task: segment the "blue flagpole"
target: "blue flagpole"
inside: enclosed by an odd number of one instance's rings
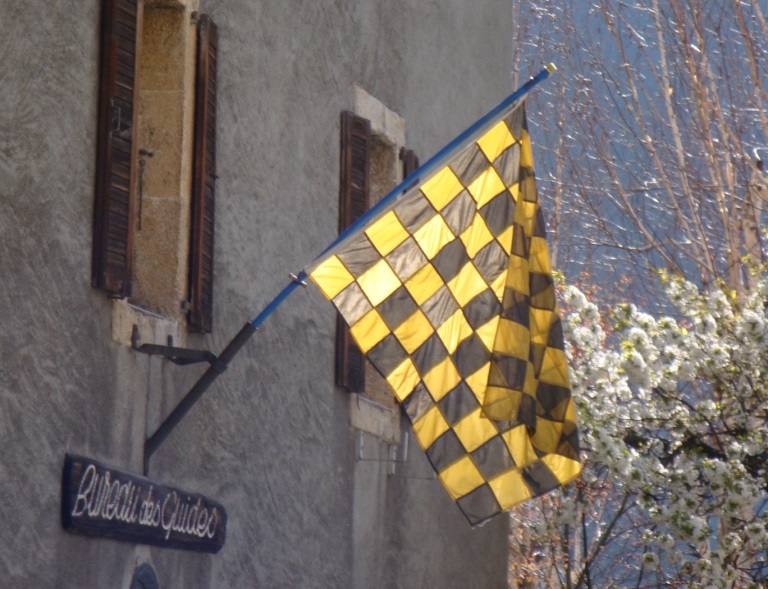
[[[213,382],[226,368],[228,364],[261,325],[298,286],[306,286],[307,273],[302,269],[280,292],[254,319],[246,323],[220,354],[210,361],[210,366],[158,428],[144,443],[144,475],[148,474],[150,457]],[[320,257],[363,226],[409,188],[436,170],[453,151],[467,143],[515,102],[523,97],[534,87],[549,76],[556,69],[553,65],[549,65],[500,103],[443,148],[410,176],[390,192],[336,238],[316,259]]]
[[[411,187],[419,182],[422,177],[426,177],[440,168],[454,151],[464,146],[479,135],[481,131],[538,84],[549,77],[556,69],[555,64],[550,64],[506,98],[439,151],[374,205],[359,218],[342,231],[335,240],[318,255],[316,259],[322,256],[364,225],[388,206],[399,196],[404,193]]]
[[[302,270],[298,276],[292,276],[292,281],[284,287],[282,290],[249,324],[257,330],[263,322],[298,286],[306,286],[306,273]]]
[[[553,64],[549,64],[536,75],[492,109],[439,151],[424,164],[392,190],[337,236],[315,259],[319,258],[363,226],[382,211],[409,188],[420,181],[422,177],[428,176],[442,165],[448,156],[474,138],[488,125],[529,92],[538,84],[549,77],[557,69]],[[267,306],[259,315],[249,323],[257,329],[263,322],[299,285],[306,285],[307,274],[303,269]]]

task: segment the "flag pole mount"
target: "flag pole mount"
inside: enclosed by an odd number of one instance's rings
[[[147,477],[149,469],[149,461],[152,455],[193,406],[206,391],[219,375],[225,371],[229,363],[255,332],[256,328],[249,322],[244,325],[238,333],[218,356],[210,353],[194,361],[205,361],[209,362],[209,367],[158,428],[144,443],[143,472]],[[195,351],[163,346],[151,346],[147,349],[146,345],[134,349],[139,352],[163,356],[173,361],[179,357],[196,356]]]
[[[289,275],[292,281],[304,287],[307,287],[306,274],[301,273],[297,274],[291,273]]]
[[[195,362],[206,361],[210,364],[208,368],[153,434],[145,440],[143,462],[145,477],[148,473],[150,458],[157,449],[221,373],[225,370],[232,359],[259,328],[266,318],[299,286],[306,286],[307,272],[303,269],[297,274],[290,274],[290,281],[270,303],[252,320],[246,323],[218,356],[189,351],[194,357]],[[465,143],[483,129],[496,117],[516,101],[524,97],[532,88],[545,79],[557,69],[551,62],[543,69],[444,147],[440,151],[384,197],[336,238],[318,257],[322,256],[370,220],[427,173],[433,172],[444,163],[447,156],[459,146]],[[134,345],[134,350],[164,356],[169,359],[192,361],[185,352],[171,346],[144,348]]]

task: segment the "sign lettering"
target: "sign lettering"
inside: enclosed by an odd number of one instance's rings
[[[198,494],[190,493],[166,486],[151,480],[106,466],[90,459],[68,454],[65,459],[62,481],[62,522],[64,529],[71,532],[132,542],[214,553],[220,550],[225,541],[227,516],[223,506]]]

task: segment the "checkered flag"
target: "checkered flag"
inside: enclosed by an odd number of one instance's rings
[[[305,270],[345,319],[359,348],[390,385],[410,419],[417,438],[443,485],[472,525],[476,525],[522,501],[567,483],[581,472],[575,409],[571,392],[542,213],[535,185],[531,147],[525,117],[524,100],[519,100],[489,124],[474,141],[450,154],[435,172],[414,182],[409,188]]]

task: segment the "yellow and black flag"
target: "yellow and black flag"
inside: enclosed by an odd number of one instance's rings
[[[522,501],[547,492],[575,478],[580,470],[576,414],[571,392],[542,213],[535,185],[531,147],[525,119],[524,100],[519,100],[483,128],[479,137],[448,155],[431,172],[419,175],[410,187],[305,270],[349,324],[352,335],[365,355],[391,386],[410,419],[417,438],[447,491],[474,526]]]

